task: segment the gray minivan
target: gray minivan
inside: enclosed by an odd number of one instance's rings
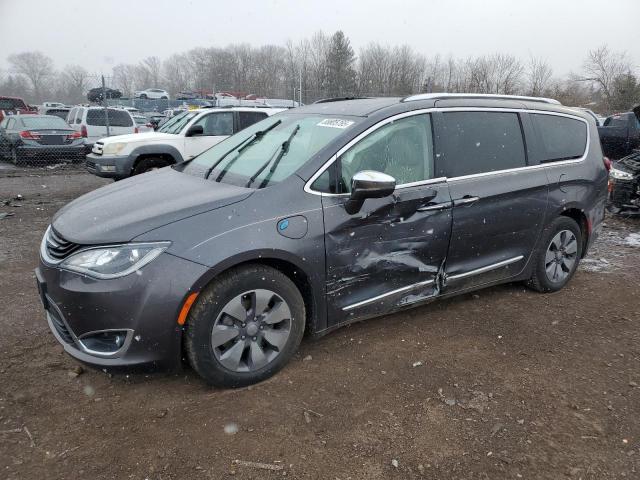
[[[567,284],[601,228],[606,197],[607,173],[594,120],[587,114],[566,108],[552,100],[523,97],[438,94],[426,94],[403,98],[378,98],[326,101],[274,115],[232,136],[192,160],[118,182],[82,196],[59,211],[43,237],[37,281],[51,331],[69,354],[84,362],[102,367],[150,364],[177,367],[185,356],[194,369],[212,385],[244,386],[265,379],[283,367],[295,352],[305,332],[318,336],[346,324],[504,282],[522,281],[539,292],[555,292]]]

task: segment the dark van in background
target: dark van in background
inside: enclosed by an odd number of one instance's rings
[[[51,331],[69,354],[86,363],[105,367],[147,364],[177,366],[185,356],[196,371],[211,384],[227,386],[249,385],[273,375],[293,356],[305,332],[318,335],[349,323],[505,282],[523,282],[539,292],[554,292],[567,285],[601,228],[607,192],[607,171],[594,118],[548,99],[483,95],[424,94],[403,98],[378,98],[326,101],[274,115],[239,132],[190,161],[137,176],[91,192],[68,204],[56,214],[42,241],[37,282]]]

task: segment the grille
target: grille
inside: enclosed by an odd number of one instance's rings
[[[63,321],[61,320],[53,309],[49,309],[49,314],[53,325],[59,335],[66,343],[70,344],[74,344],[73,338],[70,333]]]
[[[75,251],[80,248],[80,245],[67,241],[58,234],[54,232],[53,228],[50,228],[46,239],[46,247],[48,255],[55,260],[63,260]]]

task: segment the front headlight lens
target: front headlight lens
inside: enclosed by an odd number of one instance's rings
[[[113,142],[115,143],[110,143],[106,144],[103,148],[103,155],[116,155],[122,151],[126,146],[127,144],[123,142]]]
[[[623,180],[632,180],[633,178],[633,174],[614,168],[611,168],[610,172],[609,172],[611,177],[616,179]]]
[[[170,242],[159,242],[157,243],[132,244],[109,247],[100,247],[81,251],[64,260],[59,266],[62,268],[84,274],[101,279],[111,279],[126,276],[140,269],[155,259],[170,246]]]

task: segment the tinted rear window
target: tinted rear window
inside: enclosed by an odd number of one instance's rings
[[[587,127],[586,123],[580,120],[555,115],[537,114],[530,114],[533,126],[539,140],[532,144],[530,150],[532,159],[542,162],[556,161],[579,158],[584,154],[587,140]]]
[[[128,112],[120,110],[108,110],[109,125],[115,127],[129,127],[134,125],[131,117]],[[87,124],[95,126],[106,126],[105,117],[105,111],[101,109],[90,109],[87,113]]]
[[[68,109],[48,109],[46,113],[48,115],[52,115],[60,118],[66,121],[69,111]]]
[[[437,130],[437,152],[438,176],[455,177],[521,167],[526,165],[524,144],[518,114],[514,113],[494,112],[443,112],[442,117],[442,125]]]
[[[26,116],[21,116],[21,121],[25,128],[30,129],[38,130],[43,129],[68,129],[70,128],[65,121],[60,118],[54,116],[48,117],[30,117]]]
[[[239,118],[240,122],[239,131],[267,117],[267,113],[257,111],[255,112],[239,112]]]

